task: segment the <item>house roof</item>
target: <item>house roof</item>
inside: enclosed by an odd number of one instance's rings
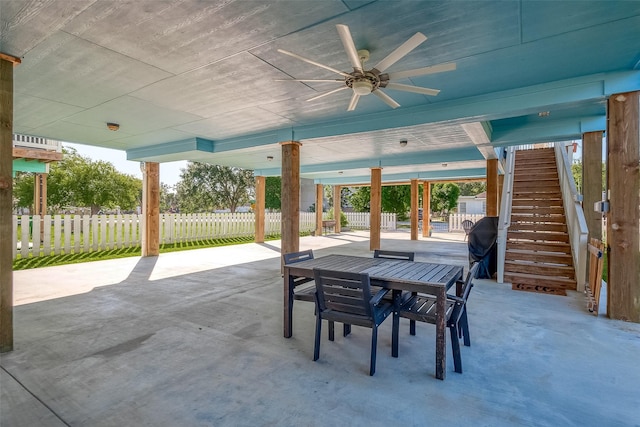
[[[585,132],[605,129],[606,98],[613,93],[640,89],[640,2],[619,1],[481,1],[372,1],[352,0],[203,2],[199,1],[163,2],[153,0],[118,2],[53,0],[48,2],[0,1],[0,52],[22,58],[14,74],[14,132],[122,150],[130,160],[158,162],[190,160],[249,168],[264,176],[280,174],[280,141],[301,141],[301,177],[328,184],[368,182],[371,167],[383,166],[383,181],[472,178],[485,176],[486,159],[495,157],[502,147],[519,144],[578,139]],[[388,68],[389,73],[455,62],[456,70],[400,79],[397,83],[440,89],[438,96],[384,89],[401,106],[394,109],[374,95],[361,96],[355,111],[346,111],[351,98],[351,89],[307,101],[345,83],[278,81],[292,79],[340,79],[341,75],[279,52],[284,49],[347,73],[353,70],[335,25],[347,24],[357,49],[368,49],[372,66],[420,31],[428,39]],[[108,121],[120,124],[118,132],[107,129]]]

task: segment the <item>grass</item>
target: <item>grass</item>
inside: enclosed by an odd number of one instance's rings
[[[43,267],[65,265],[86,262],[123,258],[127,257],[140,256],[141,252],[141,246],[133,247],[91,252],[75,253],[45,256],[21,258],[19,257],[13,261],[13,270],[22,270]],[[246,237],[227,238],[217,239],[209,239],[200,241],[184,242],[172,244],[164,244],[160,246],[160,253],[164,253],[187,250],[250,243],[254,241],[253,235]],[[276,240],[280,238],[280,235],[273,235],[269,236],[265,236],[265,240]],[[301,233],[301,235],[307,235],[310,233]]]

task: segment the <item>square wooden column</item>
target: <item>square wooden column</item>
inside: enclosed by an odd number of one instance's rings
[[[255,176],[255,183],[256,200],[255,205],[255,243],[263,243],[265,236],[265,202],[266,180],[265,176]]]
[[[376,168],[371,168],[371,181],[370,204],[370,250],[380,249],[381,217],[381,174],[382,168],[378,167]]]
[[[12,238],[12,201],[13,131],[13,67],[21,61],[17,58],[11,57],[0,53],[0,237],[0,288],[0,352],[7,352],[13,350],[13,255],[14,240]]]
[[[154,162],[144,162],[143,181],[143,192],[142,211],[143,219],[142,242],[142,257],[159,256],[160,224],[159,205],[160,197],[159,164]]]
[[[423,237],[429,237],[430,221],[430,208],[431,186],[431,182],[423,182],[423,226],[422,231],[423,233]]]
[[[602,191],[603,187],[602,176],[602,155],[603,133],[602,131],[583,133],[582,142],[583,140],[582,154],[583,158],[582,167],[582,183],[583,207],[585,218],[589,232],[589,238],[595,238],[602,241],[602,213],[594,211],[594,203],[602,200]]]
[[[341,233],[341,186],[333,186],[333,197],[334,207],[333,205],[334,213],[334,218],[336,222],[335,229],[334,228],[335,233]]]
[[[285,142],[281,142],[282,151],[281,210],[281,253],[299,252],[299,221],[300,187],[300,149],[301,143],[296,141],[289,141]]]
[[[411,228],[410,233],[410,240],[418,240],[418,235],[419,221],[418,217],[419,201],[419,187],[417,179],[411,179],[410,184],[410,199],[411,197],[410,206],[410,224]]]
[[[486,212],[486,216],[498,216],[498,199],[499,201],[498,192],[498,159],[489,159],[486,161],[487,187]]]
[[[608,101],[607,142],[607,181],[609,196],[610,210],[607,217],[608,274],[607,299],[607,313],[611,318],[640,323],[640,240],[639,229],[640,211],[639,207],[640,201],[639,147],[640,141],[640,92],[630,92],[611,95]]]
[[[315,204],[316,222],[315,236],[322,236],[323,229],[322,225],[323,217],[323,184],[316,184],[316,200]]]

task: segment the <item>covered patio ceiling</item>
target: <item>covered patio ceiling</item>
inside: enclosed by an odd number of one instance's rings
[[[494,158],[500,147],[525,143],[579,139],[584,132],[605,129],[606,99],[610,94],[640,89],[640,3],[623,1],[468,1],[363,1],[359,0],[269,1],[138,1],[54,0],[43,2],[17,0],[0,2],[0,51],[23,59],[14,74],[14,132],[127,151],[129,160],[155,162],[189,160],[254,169],[258,175],[280,175],[280,141],[301,141],[301,176],[327,185],[369,182],[369,168],[383,166],[383,181],[456,179],[484,177],[487,158]],[[341,76],[278,52],[281,48],[345,72],[353,71],[335,25],[348,24],[357,49],[370,50],[370,68],[419,31],[429,38],[388,69],[389,73],[454,62],[456,70],[402,79],[396,82],[442,90],[435,96],[384,89],[400,106],[394,110],[376,96],[362,96],[355,111],[347,111],[352,90],[345,90],[311,101],[307,100],[343,84],[275,81],[279,79],[335,79]],[[116,133],[107,129],[108,121],[121,125]]]

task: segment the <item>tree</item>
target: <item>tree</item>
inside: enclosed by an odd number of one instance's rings
[[[406,185],[400,186],[386,186],[382,187],[381,202],[383,212],[389,212],[397,214],[398,220],[403,221],[407,220],[407,212],[409,212],[411,207],[411,193],[410,186]]]
[[[172,212],[174,213],[179,211],[179,202],[177,194],[173,188],[167,184],[161,182],[160,189],[160,212]]]
[[[350,195],[349,200],[351,205],[356,212],[370,212],[370,187],[359,187]]]
[[[486,191],[486,182],[482,181],[476,181],[474,182],[463,182],[457,183],[460,189],[460,196],[474,196]]]
[[[460,193],[460,189],[458,185],[454,183],[434,183],[431,194],[431,207],[432,211],[442,213],[442,214],[447,213],[456,207],[458,199]]]
[[[180,180],[177,185],[177,190],[181,211],[186,213],[203,212],[219,209],[229,209],[233,213],[241,205],[248,204],[255,191],[253,171],[239,168],[193,162],[189,162],[186,168],[182,170]]]
[[[275,176],[273,177],[266,177],[265,182],[265,209],[270,209],[281,210],[281,177]]]
[[[52,212],[68,206],[91,207],[91,214],[96,214],[102,208],[114,208],[118,207],[124,210],[131,210],[140,204],[142,185],[141,180],[130,175],[121,173],[116,170],[112,163],[101,161],[96,161],[78,154],[75,149],[65,148],[63,160],[51,164],[47,182],[47,204]],[[33,185],[34,179],[32,174],[21,174],[13,185],[16,191],[17,206],[24,207],[33,206]]]

